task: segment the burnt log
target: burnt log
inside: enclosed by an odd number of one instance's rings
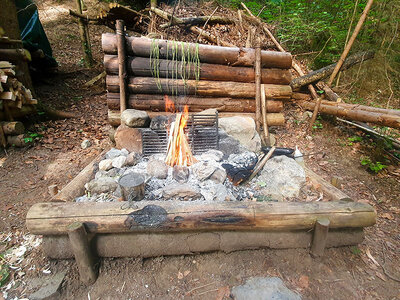
[[[166,28],[172,26],[178,25],[183,26],[191,26],[204,25],[207,21],[207,24],[230,24],[234,23],[233,19],[221,16],[201,16],[197,17],[190,17],[175,19],[165,24],[160,25],[160,28]]]
[[[187,105],[189,106],[189,111],[195,112],[199,112],[206,109],[214,108],[221,112],[255,112],[255,103],[254,99],[239,99],[226,97],[224,98],[208,98],[193,96],[181,96],[176,97],[168,97],[174,102],[176,107]],[[128,100],[127,107],[140,110],[157,111],[165,111],[165,101],[163,95],[139,94],[130,94]],[[283,101],[268,100],[266,101],[267,111],[270,113],[277,113],[283,111]],[[119,110],[119,94],[115,93],[107,93],[107,105],[110,110]]]
[[[306,230],[313,229],[317,219],[330,218],[330,228],[357,228],[375,225],[376,213],[373,207],[365,203],[353,202],[289,202],[269,203],[237,202],[215,203],[211,206],[203,203],[159,201],[138,201],[134,207],[123,209],[120,203],[113,202],[93,203],[89,202],[83,203],[42,203],[34,204],[27,213],[26,224],[29,231],[34,234],[53,235],[60,235],[68,233],[68,226],[74,222],[84,222],[88,233],[155,232],[172,232],[226,230]]]
[[[233,67],[225,65],[210,64],[202,63],[200,66],[199,80],[206,80],[227,81],[244,82],[254,82],[255,75],[253,68],[245,67]],[[176,78],[195,79],[196,73],[195,66],[192,64],[183,66],[181,61],[172,61],[164,59],[160,59],[158,62],[157,76],[161,78],[172,78],[173,76]],[[132,76],[141,77],[153,77],[153,71],[150,59],[143,57],[128,57],[127,64],[128,74]],[[291,72],[287,69],[264,69],[261,70],[261,82],[267,84],[289,84],[291,81]],[[105,69],[108,75],[118,75],[118,58],[114,55],[104,55],[104,63]]]
[[[293,79],[290,84],[293,89],[299,89],[300,87],[308,85],[316,82],[326,78],[331,75],[335,68],[338,63],[336,63],[329,65],[318,70],[313,71],[303,76]],[[361,52],[353,55],[347,58],[343,64],[340,70],[343,71],[348,69],[354,65],[362,62],[366,60],[374,58],[374,51],[364,51],[366,52]]]
[[[248,83],[213,81],[200,80],[200,81],[193,80],[171,79],[144,77],[130,77],[128,81],[128,87],[129,93],[136,94],[140,93],[145,94],[192,95],[219,97],[246,98],[255,98],[255,91],[254,84]],[[290,85],[281,85],[265,84],[265,93],[267,99],[286,100],[290,100],[292,91]],[[107,76],[106,78],[107,92],[118,93],[119,91],[119,81],[118,76]]]
[[[328,114],[350,120],[357,121],[372,123],[382,126],[385,126],[395,128],[400,128],[400,116],[396,114],[388,114],[368,111],[357,109],[357,104],[352,107],[344,107],[339,104],[333,102],[331,105],[321,104],[319,111],[324,114]],[[299,101],[301,102],[297,102],[306,109],[312,111],[315,106],[315,102]]]
[[[202,44],[198,44],[198,55],[201,63],[219,64],[237,66],[254,66],[255,50],[250,48],[226,47],[215,46]],[[266,51],[261,51],[261,57],[262,67],[267,68],[273,68],[290,69],[292,65],[292,57],[290,53],[286,52]],[[150,57],[153,41],[153,39],[133,37],[126,37],[126,50],[129,55],[145,57]],[[182,43],[178,43],[173,41],[161,40],[157,40],[159,49],[159,59],[172,59],[173,49],[177,48],[178,57],[175,59],[180,59],[179,55],[182,53]],[[111,33],[106,33],[102,35],[102,48],[105,54],[117,55],[117,44],[116,35]],[[185,50],[190,49],[190,52],[195,53],[196,48],[196,44],[192,43],[185,43]]]

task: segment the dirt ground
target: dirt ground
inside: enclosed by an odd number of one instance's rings
[[[80,284],[75,261],[50,261],[43,257],[39,246],[29,247],[23,259],[11,273],[9,281],[1,290],[9,299],[24,298],[30,295],[29,283],[32,278],[48,276],[62,270],[67,270],[67,275],[61,287],[61,299],[225,299],[231,287],[244,283],[248,278],[258,276],[279,276],[288,287],[300,293],[304,299],[400,299],[400,183],[400,167],[393,165],[377,175],[369,173],[360,163],[360,157],[374,150],[368,137],[359,142],[349,142],[349,138],[361,132],[324,120],[320,121],[323,128],[315,130],[311,136],[304,136],[308,115],[294,105],[286,107],[287,126],[276,130],[278,145],[292,147],[298,145],[305,155],[306,164],[323,177],[329,180],[333,175],[343,178],[342,190],[357,201],[366,202],[374,206],[378,213],[377,224],[365,230],[365,241],[357,247],[345,247],[327,250],[324,259],[312,259],[307,249],[270,250],[253,250],[224,253],[220,252],[194,255],[143,259],[103,259],[100,263],[100,275],[95,284],[89,287]],[[81,52],[77,25],[68,17],[68,9],[74,7],[74,1],[39,0],[38,4],[41,20],[53,48],[54,55],[60,65],[58,74],[34,81],[39,99],[53,107],[75,112],[79,118],[54,121],[33,119],[28,131],[40,133],[44,136],[32,146],[21,149],[0,149],[0,226],[1,230],[0,253],[24,243],[29,236],[24,221],[26,213],[32,204],[49,200],[48,186],[55,184],[61,189],[90,161],[103,150],[111,146],[108,136],[107,113],[104,82],[100,82],[89,89],[84,89],[81,85],[101,72],[102,55],[100,45],[101,33],[110,29],[92,26],[90,30],[94,56],[99,65],[89,71],[80,65]],[[88,138],[92,144],[88,149],[81,149],[81,142]]]

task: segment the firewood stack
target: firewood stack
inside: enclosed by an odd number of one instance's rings
[[[189,105],[189,112],[197,112],[211,108],[217,109],[220,116],[247,115],[254,117],[256,109],[255,98],[255,49],[250,48],[224,47],[164,40],[156,40],[127,36],[125,46],[125,56],[122,60],[126,62],[127,77],[126,81],[127,91],[126,107],[149,111],[150,115],[161,114],[165,111],[164,95],[168,95],[178,106]],[[283,109],[283,102],[291,100],[292,90],[290,86],[292,57],[289,53],[283,53],[272,51],[261,51],[261,82],[265,88],[266,106],[268,113],[267,123],[271,126],[281,126],[285,124]],[[102,47],[105,54],[104,59],[106,73],[107,95],[107,102],[109,110],[109,120],[112,125],[118,125],[119,121],[120,100],[119,59],[117,52],[117,34],[105,33],[102,37]],[[190,53],[191,60],[195,51],[198,58],[198,73],[196,73],[196,66],[185,63],[181,53]],[[154,51],[158,52],[157,57],[154,56]]]
[[[11,120],[15,117],[23,116],[27,111],[34,111],[34,107],[37,103],[37,100],[33,99],[31,91],[22,84],[16,77],[16,73],[14,65],[7,61],[0,61],[0,120]]]

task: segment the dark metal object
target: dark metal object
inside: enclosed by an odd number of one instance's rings
[[[290,148],[281,148],[277,147],[271,157],[284,155],[288,157],[293,158],[293,155],[295,150]],[[265,153],[267,153],[270,151],[271,147],[262,147],[262,151]]]
[[[200,154],[212,149],[219,149],[218,117],[218,112],[215,114],[192,114],[189,118],[185,130],[191,150],[193,154]],[[168,133],[167,129],[155,129],[157,130],[148,129],[143,131],[142,136],[143,156],[147,157],[156,154],[166,154],[168,141]],[[169,124],[167,122],[165,126],[166,128]]]

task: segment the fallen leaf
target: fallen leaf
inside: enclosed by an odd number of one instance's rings
[[[381,217],[389,220],[393,220],[394,218],[391,214],[387,213],[383,213],[381,216]]]
[[[184,275],[180,272],[179,271],[177,277],[179,280],[183,279]]]
[[[185,270],[183,274],[184,276],[185,277],[190,274],[191,271],[187,270],[186,271]]]
[[[307,289],[309,286],[309,277],[305,275],[301,275],[303,276],[300,276],[298,283],[300,288],[305,289]]]
[[[225,297],[228,298],[230,297],[230,290],[229,286],[225,286],[220,288],[219,288],[217,293],[216,300],[221,300],[225,298]]]
[[[376,272],[376,276],[381,279],[381,280],[386,281],[386,280],[385,276],[381,273],[380,272]]]
[[[381,266],[380,265],[371,254],[369,248],[366,249],[366,254],[369,259],[377,266]]]

